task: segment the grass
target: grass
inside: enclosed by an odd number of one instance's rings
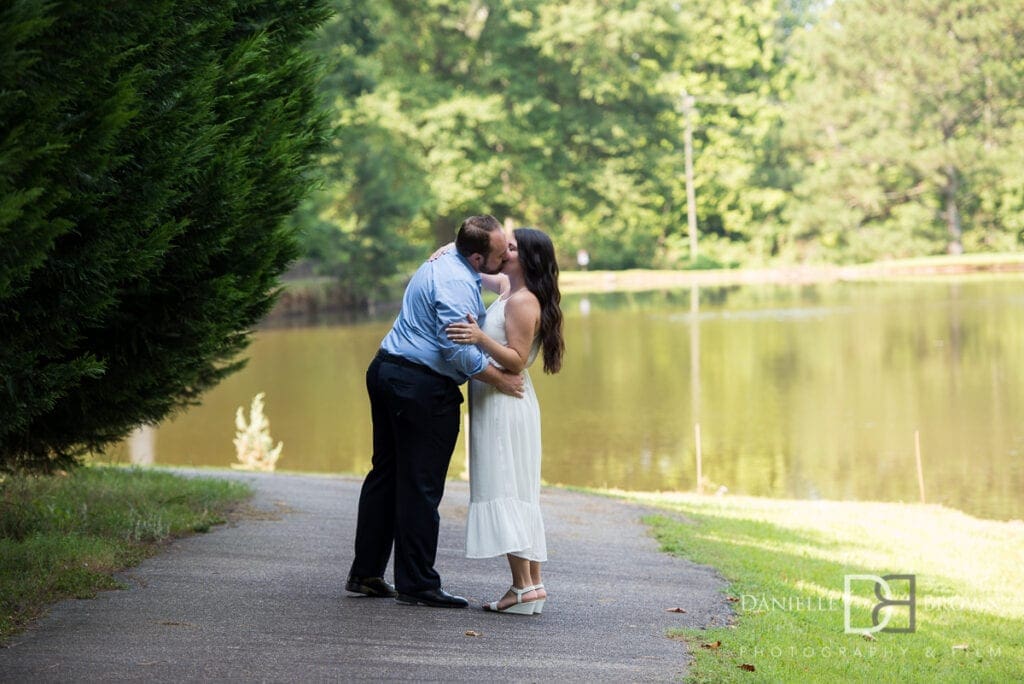
[[[65,598],[91,598],[99,591],[122,587],[112,575],[152,554],[164,543],[176,537],[209,530],[213,525],[225,522],[227,511],[236,503],[250,496],[251,490],[245,484],[205,478],[188,478],[161,471],[91,466],[56,476],[10,476],[0,480],[0,642],[43,613],[47,605]]]
[[[854,682],[1020,682],[1024,659],[1024,523],[981,520],[942,506],[903,504],[773,500],[743,497],[705,497],[692,494],[625,494],[629,498],[667,510],[646,520],[664,550],[716,568],[729,582],[728,594],[736,613],[735,625],[706,630],[682,630],[679,634],[689,645],[695,659],[691,676],[694,682],[764,681],[799,682],[835,681]],[[914,574],[916,626],[912,633],[876,632],[866,636],[845,631],[844,576],[852,574],[871,575]],[[871,610],[876,604],[873,581],[850,581],[850,627],[871,627]],[[908,605],[897,605],[881,610],[880,621],[890,611],[890,628],[910,628]],[[909,582],[892,580],[892,599],[909,600]]]

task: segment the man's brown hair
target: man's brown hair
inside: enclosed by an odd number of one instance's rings
[[[461,256],[468,258],[472,253],[481,254],[485,259],[489,257],[491,249],[490,236],[492,232],[503,228],[496,218],[490,215],[480,215],[466,218],[460,226],[455,241],[456,248]]]

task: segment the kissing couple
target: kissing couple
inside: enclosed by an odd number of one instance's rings
[[[401,604],[454,608],[467,608],[468,600],[444,591],[435,563],[440,518],[438,510],[460,425],[461,383],[469,382],[470,420],[470,500],[466,536],[467,558],[508,557],[512,586],[499,599],[484,605],[484,610],[521,615],[541,614],[547,597],[540,566],[548,559],[540,504],[541,434],[539,406],[527,369],[541,351],[545,373],[559,372],[564,350],[557,263],[551,239],[539,229],[519,228],[507,235],[495,217],[484,215],[468,217],[460,226],[454,243],[442,248],[418,268],[406,288],[400,312],[366,373],[373,432],[372,467],[360,490],[354,557],[345,590],[371,597],[393,597]],[[485,311],[481,287],[497,293],[497,299]],[[394,586],[383,578],[393,548]]]

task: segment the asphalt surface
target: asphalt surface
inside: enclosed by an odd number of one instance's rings
[[[711,627],[728,622],[731,612],[716,571],[661,553],[640,519],[646,510],[615,499],[547,488],[541,494],[550,551],[544,579],[550,595],[542,616],[485,614],[479,606],[500,596],[510,583],[505,559],[469,560],[463,557],[468,488],[465,482],[449,481],[441,511],[442,522],[437,565],[446,589],[470,599],[471,608],[458,610],[399,605],[393,600],[349,596],[343,586],[350,562],[360,480],[353,478],[241,473],[228,475],[251,481],[257,492],[250,512],[237,522],[171,544],[164,552],[121,575],[128,589],[101,593],[96,599],[60,602],[41,620],[0,648],[0,681],[287,681],[414,680],[550,681],[554,680],[671,681],[685,677],[690,659],[684,643],[665,636],[670,627]],[[685,613],[666,611],[679,606]]]

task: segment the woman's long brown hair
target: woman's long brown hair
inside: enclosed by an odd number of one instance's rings
[[[560,307],[560,293],[558,285],[559,270],[552,242],[544,232],[533,228],[518,228],[513,231],[517,243],[519,263],[522,269],[526,287],[538,298],[541,308],[540,329],[539,333],[543,350],[543,368],[546,373],[556,373],[560,370],[564,351],[563,326],[563,317]]]

